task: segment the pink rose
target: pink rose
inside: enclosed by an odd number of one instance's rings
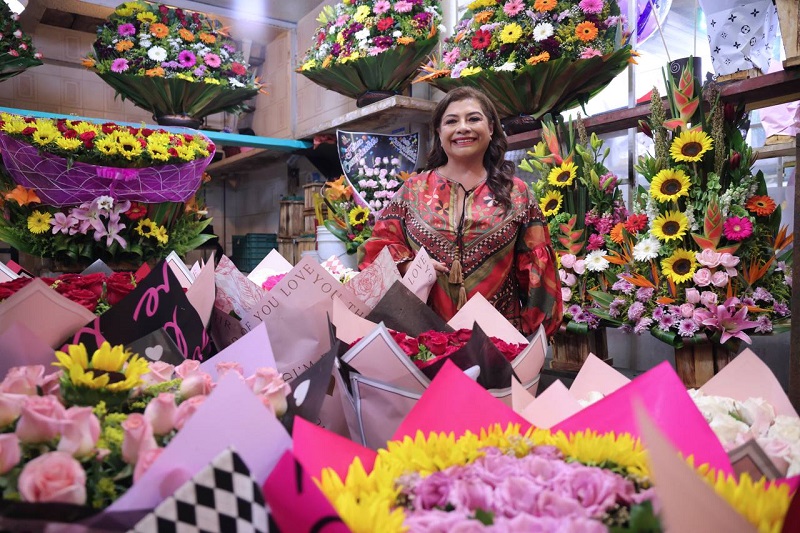
[[[195,373],[199,372],[200,362],[196,360],[185,360],[173,370],[179,377],[184,379]]]
[[[44,374],[44,365],[27,366],[13,367],[9,369],[4,380],[0,385],[0,392],[29,395],[38,395],[37,386],[41,384]]]
[[[56,451],[44,454],[28,462],[23,468],[18,481],[18,488],[23,501],[32,502],[55,502],[82,505],[86,503],[86,475],[80,463],[68,453]]]
[[[60,396],[60,380],[63,374],[61,370],[56,371],[58,372],[54,372],[45,376],[40,386],[44,395]]]
[[[180,393],[183,398],[188,398],[199,395],[206,395],[210,393],[213,387],[213,382],[211,376],[207,373],[199,371],[190,375],[182,380],[179,390]]]
[[[150,402],[145,409],[144,416],[150,421],[155,435],[165,435],[174,429],[174,424],[177,411],[174,394],[170,393],[160,393],[157,397]]]
[[[100,423],[97,417],[93,413],[92,407],[72,407],[66,410],[61,429],[61,438],[58,444],[58,451],[62,451],[70,454],[76,457],[81,457],[90,454],[94,449],[100,434]]]
[[[585,272],[586,268],[585,265],[585,261],[581,259],[576,261],[573,267],[573,272],[574,270],[575,274],[581,275]]]
[[[695,306],[690,303],[685,303],[680,306],[680,311],[683,318],[692,318],[694,313]]]
[[[573,268],[576,262],[576,256],[572,254],[565,254],[561,256],[561,264],[566,268]]]
[[[143,415],[139,413],[133,413],[121,424],[124,434],[121,450],[123,459],[127,464],[135,464],[141,454],[148,450],[156,448],[157,444],[154,438],[152,426],[147,418]]]
[[[698,270],[694,274],[693,279],[696,284],[701,287],[707,287],[711,282],[711,271],[707,268],[703,268]]]
[[[727,273],[722,271],[717,271],[712,275],[711,282],[715,287],[723,287],[727,285],[729,277]]]
[[[711,291],[702,291],[700,298],[701,303],[707,307],[712,305],[716,305],[718,300],[717,294]]]
[[[267,367],[262,367],[257,369],[255,374],[246,380],[247,385],[258,395],[262,397],[262,401],[266,404],[269,403],[269,407],[277,416],[281,416],[286,412],[287,406],[286,396],[291,392],[290,386],[284,381],[282,377],[275,369]]]
[[[160,361],[148,363],[149,372],[142,375],[142,379],[146,385],[153,385],[172,380],[175,369],[173,365]]]
[[[13,433],[7,433],[3,434],[0,434],[0,475],[7,473],[10,470],[18,464],[21,458],[21,452],[18,437]]]
[[[23,405],[21,414],[15,431],[21,442],[28,443],[36,443],[49,441],[58,436],[62,421],[65,416],[65,408],[54,396],[27,396]]]
[[[229,372],[235,372],[243,377],[244,370],[241,364],[236,362],[222,362],[216,364],[216,368],[218,375],[218,379],[222,377]]]
[[[195,396],[183,402],[178,407],[175,419],[175,428],[179,430],[182,429],[185,424],[202,404],[205,400],[207,396]]]
[[[696,304],[700,302],[700,294],[698,290],[694,288],[687,288],[685,291],[687,302],[692,304]]]
[[[22,395],[11,394],[0,392],[0,428],[4,427],[12,423],[20,416],[23,404],[26,397]]]
[[[727,269],[728,268],[733,268],[737,266],[740,262],[740,258],[729,253],[722,253],[720,257],[720,264]]]
[[[566,287],[562,287],[561,289],[562,301],[566,302],[569,301],[572,295],[572,291],[570,288]]]
[[[138,461],[136,463],[133,476],[133,482],[136,483],[159,457],[164,449],[158,447],[146,451],[141,454]]]
[[[711,268],[717,267],[720,263],[720,259],[721,255],[720,253],[706,247],[701,253],[696,253],[696,258],[698,262],[704,266]]]

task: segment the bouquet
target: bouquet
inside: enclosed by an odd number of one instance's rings
[[[392,337],[397,344],[411,359],[418,368],[422,369],[441,362],[465,346],[473,335],[472,329],[460,329],[452,332],[429,331],[419,334],[416,338],[399,331],[389,330]],[[489,339],[494,346],[505,358],[508,362],[512,362],[527,346],[527,344],[510,343],[491,335]]]
[[[244,102],[257,94],[262,87],[219,21],[214,20],[204,14],[144,1],[131,1],[118,6],[106,22],[98,28],[93,51],[84,61],[84,66],[96,73],[124,99],[128,98],[136,105],[153,113],[156,119],[172,115],[185,115],[198,120],[208,115],[222,111],[238,113],[246,109]]]
[[[345,243],[347,254],[355,254],[359,246],[371,236],[375,221],[375,216],[371,213],[369,208],[358,204],[355,200],[356,195],[351,185],[346,182],[345,176],[341,176],[337,180],[326,182],[315,201],[316,214],[318,223],[322,224],[337,238]]]
[[[41,65],[42,54],[35,51],[30,38],[22,32],[19,22],[19,15],[12,12],[7,2],[1,2],[0,7],[0,82],[4,81],[23,72],[29,67]]]
[[[401,93],[416,75],[418,68],[437,44],[441,14],[438,0],[344,0],[333,6],[325,6],[317,19],[320,25],[313,38],[314,42],[303,58],[298,72],[327,89],[355,98],[376,91],[385,93],[383,97]],[[359,107],[372,102],[371,98],[359,98]]]
[[[740,341],[751,343],[748,333],[767,334],[788,329],[791,293],[791,233],[780,227],[780,210],[768,194],[763,174],[752,170],[755,157],[740,131],[747,121],[740,108],[720,102],[715,84],[707,85],[702,92],[689,64],[678,80],[672,79],[668,82],[671,117],[666,117],[660,96],[654,90],[651,118],[641,126],[654,139],[655,153],[641,157],[637,169],[650,185],[638,188],[636,213],[620,229],[622,251],[612,253],[610,273],[617,278],[610,290],[591,292],[604,309],[591,310],[609,323],[640,333],[646,331],[676,347],[707,342],[735,349]]]
[[[88,507],[87,511],[104,509],[137,482],[186,422],[202,404],[214,385],[209,374],[202,371],[197,361],[186,361],[177,367],[161,362],[150,363],[123,348],[105,343],[91,355],[83,345],[71,345],[55,354],[60,371],[46,376],[44,366],[14,367],[0,384],[0,396],[3,400],[1,427],[0,492],[5,502],[62,503]],[[262,368],[245,381],[272,411],[280,416],[286,409],[288,387],[274,369]],[[217,365],[220,376],[227,372],[243,373],[239,363],[221,363]]]
[[[619,235],[622,225],[631,223],[619,186],[619,178],[605,167],[604,162],[610,151],[594,133],[589,138],[580,119],[559,131],[548,115],[543,122],[543,141],[527,154],[531,159],[522,161],[520,168],[538,175],[538,180],[531,186],[548,225],[553,246],[559,257],[559,273],[562,285],[561,291],[565,309],[564,318],[567,331],[584,333],[599,326],[600,320],[590,310],[596,306],[590,294],[591,290],[604,290],[610,287],[607,270],[612,264],[609,259],[611,253],[620,250]]]
[[[632,55],[630,46],[625,45],[619,6],[615,0],[511,0],[504,2],[493,0],[476,0],[468,5],[468,9],[454,29],[453,36],[445,39],[442,55],[424,68],[424,75],[416,81],[426,81],[445,92],[459,86],[470,85],[481,89],[491,97],[502,118],[523,114],[539,119],[549,112],[554,113],[585,103],[625,68]]]
[[[55,278],[40,278],[60,294],[72,301],[84,306],[90,311],[100,315],[128,295],[136,287],[136,280],[131,272],[115,272],[107,276],[103,273],[81,274],[63,274]],[[5,300],[32,282],[33,278],[21,277],[11,281],[0,283],[0,301]]]

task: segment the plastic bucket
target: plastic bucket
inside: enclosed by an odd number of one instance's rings
[[[347,254],[345,243],[337,238],[328,230],[323,225],[319,225],[316,229],[317,251],[320,261],[325,261],[332,256],[337,256],[344,266],[353,269],[357,269],[357,259],[356,254]]]

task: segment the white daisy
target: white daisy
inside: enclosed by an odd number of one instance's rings
[[[365,41],[369,38],[370,34],[370,30],[369,28],[365,28],[355,33],[354,36],[357,40],[361,41]]]
[[[585,262],[586,269],[596,272],[603,271],[609,267],[610,263],[606,258],[608,252],[605,250],[595,250],[586,255]]]
[[[157,46],[153,46],[155,47],[150,48],[147,53],[149,58],[154,61],[159,62],[165,61],[167,58],[167,51],[163,47]]]
[[[635,245],[633,249],[633,256],[636,261],[649,261],[657,258],[660,248],[660,242],[655,238],[649,237],[644,239]]]
[[[552,36],[554,32],[552,24],[548,23],[542,23],[535,26],[533,30],[533,34],[535,41],[540,42]]]
[[[493,68],[496,71],[506,71],[510,72],[514,71],[516,67],[516,63],[514,62],[509,61],[498,67]]]
[[[245,85],[234,78],[230,77],[228,80],[231,86],[239,88],[241,87],[245,87]]]

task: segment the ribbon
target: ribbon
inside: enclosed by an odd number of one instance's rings
[[[111,181],[109,188],[109,195],[114,198],[116,198],[115,189],[116,185],[121,182],[124,183],[136,180],[139,178],[139,169],[135,168],[102,167],[101,167],[96,167],[97,176]]]

